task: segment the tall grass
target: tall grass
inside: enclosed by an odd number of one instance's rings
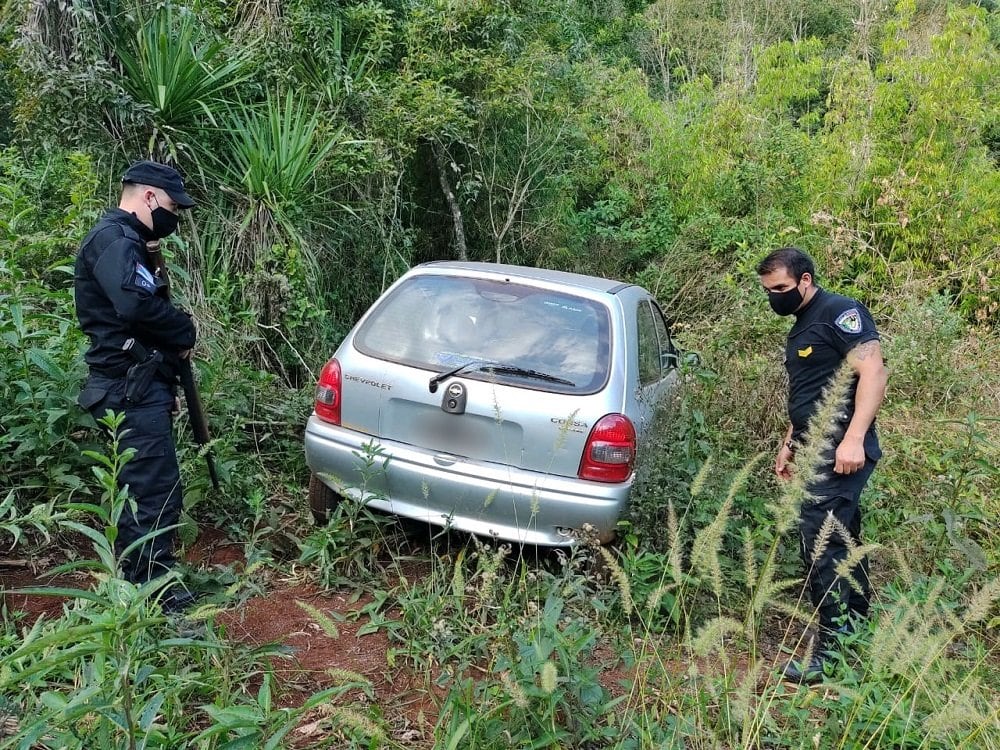
[[[10,593],[65,597],[61,617],[40,618],[19,628],[14,612],[6,612],[0,638],[0,748],[55,748],[81,750],[108,748],[272,748],[286,747],[288,734],[315,710],[321,714],[312,725],[352,743],[355,736],[367,743],[385,734],[362,710],[335,701],[355,688],[371,693],[370,681],[351,673],[333,672],[334,686],[311,695],[292,708],[276,706],[272,658],[281,656],[281,650],[269,647],[252,650],[225,640],[224,630],[215,624],[216,606],[203,604],[183,622],[166,616],[158,604],[165,591],[178,580],[175,572],[138,586],[120,578],[120,559],[164,529],[151,532],[117,555],[114,548],[117,519],[131,501],[127,488],[118,487],[119,469],[132,458],[132,450],[119,452],[118,436],[124,415],[110,414],[101,420],[112,436],[108,453],[88,452],[101,493],[99,503],[67,503],[57,521],[62,530],[75,532],[91,542],[94,556],[62,565],[51,573],[88,572],[93,577],[93,588],[38,586]],[[310,613],[322,626],[330,620],[314,607]]]
[[[807,485],[817,475],[852,374],[847,368],[835,377],[814,419],[815,428],[797,453],[797,480],[782,487],[768,507],[775,536],[767,547],[756,549],[754,530],[742,531],[735,545],[729,530],[760,456],[746,463],[719,494],[716,517],[688,536],[672,507],[667,510],[669,547],[655,556],[626,548],[581,547],[540,564],[483,546],[436,558],[426,579],[404,581],[396,593],[403,614],[392,630],[406,644],[402,654],[450,686],[435,732],[434,747],[475,748],[599,746],[620,749],[673,747],[788,748],[811,747],[888,748],[1000,747],[1000,727],[990,680],[995,678],[998,645],[984,626],[1000,597],[998,579],[984,579],[961,599],[946,597],[944,580],[918,576],[900,565],[901,582],[883,585],[868,622],[836,642],[823,684],[813,687],[784,682],[781,671],[793,653],[809,659],[816,613],[802,600],[800,579],[783,577],[782,536],[794,529],[801,505],[812,501]],[[720,471],[710,463],[692,485],[692,493],[711,499]],[[854,551],[838,572],[849,578],[860,554],[874,550],[851,539]],[[614,666],[620,685],[598,676],[607,666]],[[651,558],[659,563],[658,576],[647,576]]]

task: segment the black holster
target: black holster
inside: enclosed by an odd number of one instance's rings
[[[133,339],[129,339],[123,348],[131,354],[136,361],[128,370],[126,374],[125,393],[126,402],[132,404],[139,404],[148,393],[150,385],[163,363],[163,356],[159,351],[153,350],[149,353]]]

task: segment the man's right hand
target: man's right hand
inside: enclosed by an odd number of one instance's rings
[[[775,462],[775,472],[778,478],[783,481],[791,480],[793,468],[794,452],[788,447],[787,443],[783,443],[777,455]]]

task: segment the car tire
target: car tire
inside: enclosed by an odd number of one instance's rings
[[[326,525],[330,517],[330,513],[343,498],[323,482],[315,473],[311,473],[310,477],[308,495],[310,508],[316,525]]]

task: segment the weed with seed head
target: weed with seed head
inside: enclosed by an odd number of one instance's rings
[[[713,521],[706,527],[696,534],[691,552],[690,567],[692,573],[703,580],[707,578],[717,599],[722,598],[722,571],[719,557],[723,539],[730,517],[736,495],[743,490],[752,471],[765,454],[759,454],[741,468],[730,484],[728,492]]]
[[[623,612],[626,617],[630,617],[635,608],[630,581],[613,554],[605,546],[599,546],[598,550],[613,579],[617,585]]]
[[[783,535],[797,523],[800,507],[813,499],[808,487],[811,483],[820,478],[824,467],[828,462],[828,455],[832,446],[832,436],[837,427],[839,414],[849,396],[851,385],[855,376],[852,368],[845,363],[835,373],[826,387],[814,413],[804,439],[795,451],[794,471],[790,479],[785,483],[776,502],[769,507],[775,519],[777,535]]]

